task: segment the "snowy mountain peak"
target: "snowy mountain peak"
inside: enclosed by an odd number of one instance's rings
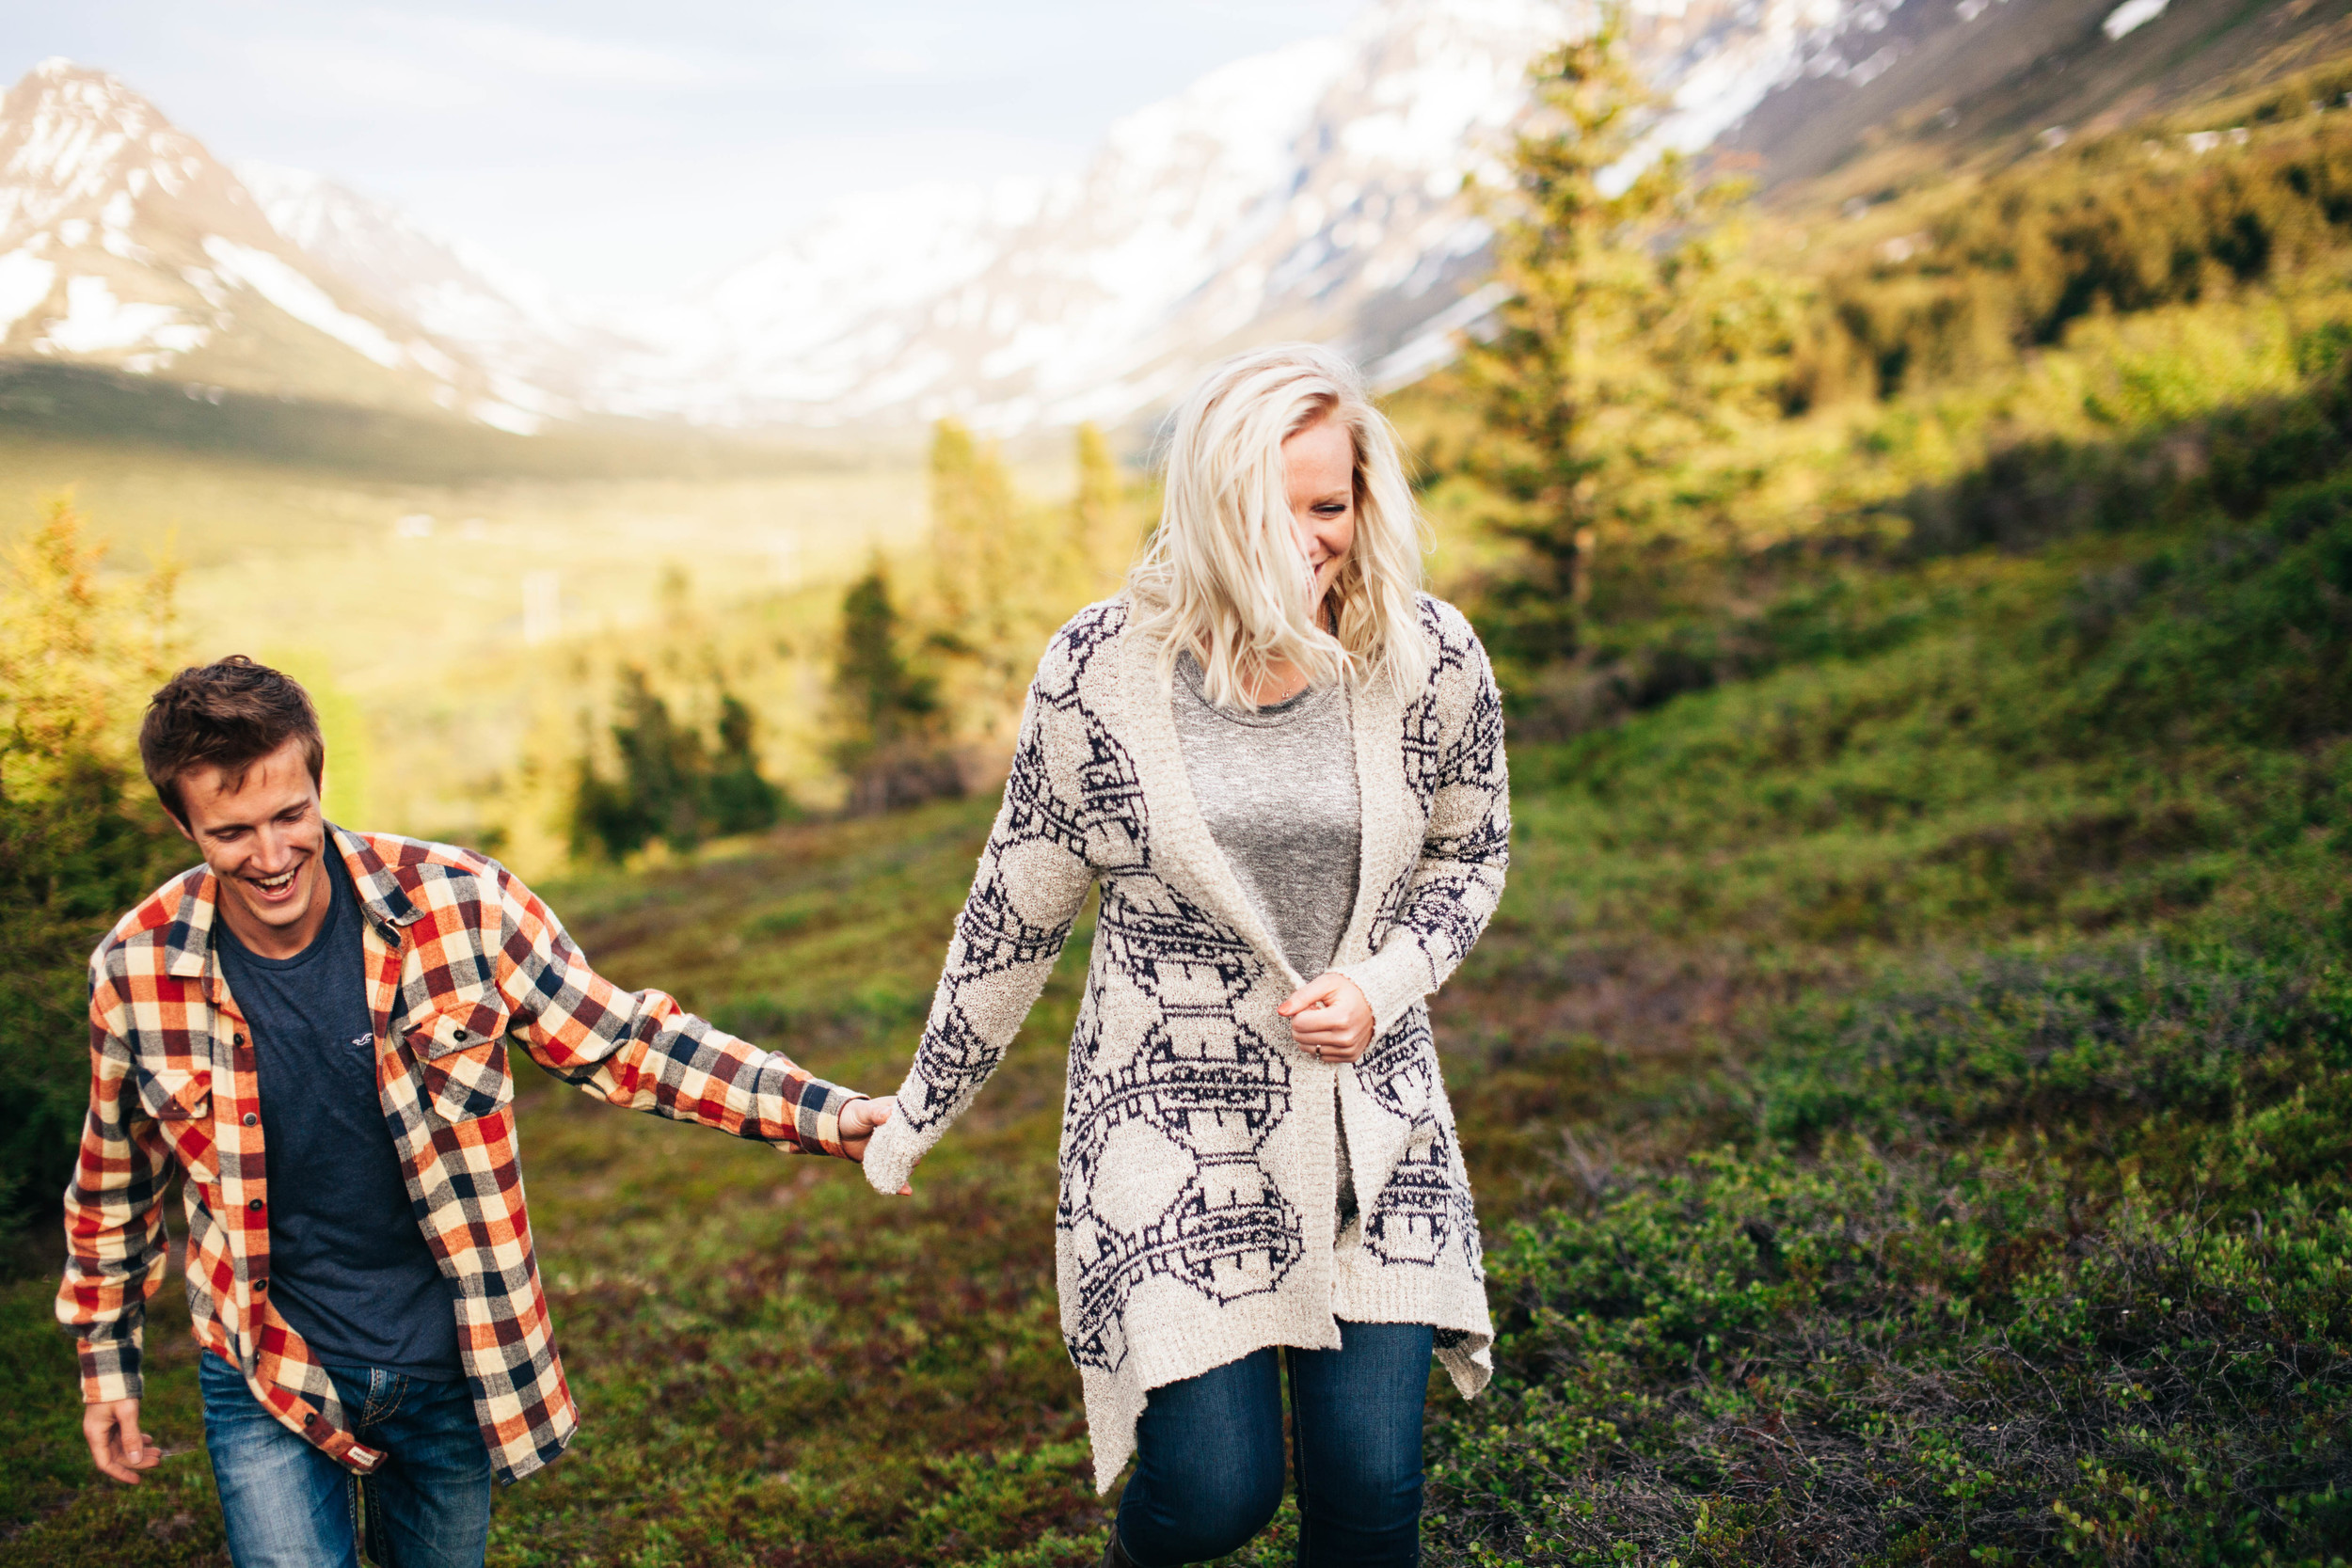
[[[57,57],[45,61],[0,100],[0,245],[13,245],[34,231],[77,217],[114,233],[128,229],[140,203],[153,197],[173,198],[206,173],[210,161],[199,143],[174,130],[151,103],[112,75]]]
[[[62,60],[44,61],[0,102],[0,354],[52,355],[342,397],[421,396],[516,430],[579,410],[737,425],[893,423],[952,414],[991,429],[1138,416],[1173,396],[1204,361],[1251,342],[1295,336],[1336,342],[1392,385],[1441,362],[1486,309],[1488,230],[1464,195],[1466,176],[1491,182],[1528,104],[1527,65],[1545,49],[1593,25],[1596,0],[1375,0],[1342,33],[1233,62],[1120,118],[1071,176],[878,192],[841,201],[763,255],[628,314],[596,319],[463,244],[425,231],[389,205],[315,174],[256,164],[232,175],[115,78]],[[1649,144],[1692,150],[1727,140],[1781,166],[1790,146],[1827,167],[1904,94],[1947,93],[1953,60],[1987,82],[2072,28],[2094,36],[2107,0],[1923,6],[1898,0],[1634,0],[1634,63],[1668,102]],[[2036,17],[2015,47],[1973,41]]]
[[[241,181],[142,96],[110,74],[57,57],[41,63],[0,99],[0,354],[81,362],[139,374],[377,404],[441,405],[510,428],[534,427],[549,400],[516,378],[511,385],[442,341],[411,312],[320,261],[326,234],[290,242]]]

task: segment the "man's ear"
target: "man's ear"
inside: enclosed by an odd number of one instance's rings
[[[178,832],[192,844],[197,842],[189,824],[180,812],[176,811],[167,802],[158,802],[164,805],[167,816],[172,822]]]

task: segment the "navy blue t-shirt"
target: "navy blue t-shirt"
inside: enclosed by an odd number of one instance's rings
[[[294,958],[271,959],[246,950],[221,921],[215,927],[225,978],[249,1026],[255,1051],[270,1203],[270,1293],[279,1312],[325,1366],[381,1368],[437,1378],[462,1379],[451,1287],[439,1271],[420,1228],[378,1098],[359,908],[347,870],[329,844],[326,854],[331,910],[314,942]]]

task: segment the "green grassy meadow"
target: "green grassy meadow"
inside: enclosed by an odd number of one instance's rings
[[[1432,1389],[1432,1562],[2343,1563],[2352,1533],[2352,485],[2285,487],[2249,516],[2187,499],[2042,545],[1805,572],[1746,622],[1753,673],[1560,741],[1517,745],[1515,867],[1502,912],[1437,1007],[1440,1042],[1487,1228],[1499,1378],[1474,1405]],[[1086,946],[1083,930],[1003,1073],[900,1202],[874,1197],[854,1173],[608,1109],[543,1081],[527,1088],[521,1127],[541,1259],[585,1430],[569,1458],[500,1500],[495,1563],[1086,1563],[1100,1549],[1074,1378],[1056,1336],[1051,1233],[1060,1056]],[[654,985],[832,1076],[883,1089],[901,1069],[992,803],[969,800],[881,819],[794,826],[656,873],[612,873],[547,888],[595,961],[624,984]],[[219,1561],[176,1280],[159,1302],[151,1410],[174,1459],[135,1493],[87,1481],[69,1354],[34,1277],[7,1287],[0,1563]],[[1287,1561],[1281,1523],[1240,1561]]]
[[[2137,129],[1936,170],[1898,147],[1757,223],[1752,263],[1812,289],[1775,398],[1738,408],[1674,479],[1697,516],[1732,467],[1736,539],[1603,551],[1575,657],[1503,665],[1513,715],[1514,865],[1502,911],[1434,1014],[1485,1226],[1498,1376],[1475,1403],[1432,1383],[1426,1557],[1438,1564],[2352,1566],[2352,285],[2345,75],[2269,87],[2148,131],[2249,123],[2243,152],[2189,152]],[[460,838],[490,829],[614,980],[655,987],[833,1078],[882,1092],[903,1071],[993,800],[947,800],[882,818],[818,820],[590,874],[564,862],[557,807],[622,664],[644,664],[696,724],[722,683],[755,707],[768,771],[824,809],[826,667],[842,582],[876,551],[921,550],[926,477],[915,455],[705,451],[675,462],[478,434],[429,459],[415,430],[345,411],[351,461],[324,471],[293,457],[328,412],[164,399],[145,445],[100,439],[119,394],[73,383],[45,436],[0,428],[0,499],[70,483],[129,568],[177,532],[189,651],[279,657],[324,695],[331,809],[354,821]],[[585,1428],[569,1458],[500,1499],[490,1560],[505,1565],[1089,1564],[1102,1548],[1076,1384],[1057,1335],[1052,1229],[1061,1069],[1089,931],[1085,922],[1006,1068],[899,1201],[877,1198],[853,1171],[610,1110],[526,1071],[519,1117],[540,1259]],[[0,1566],[222,1562],[178,1280],[154,1304],[149,1412],[172,1458],[136,1491],[94,1481],[41,1242],[0,1287]],[[1514,566],[1466,462],[1478,414],[1440,375],[1391,403],[1426,469],[1438,577],[1472,605]],[[521,579],[560,559],[563,636],[524,641]],[[1017,472],[1029,497],[1067,494],[1070,471],[1040,460]],[[1290,1561],[1288,1513],[1236,1562]]]

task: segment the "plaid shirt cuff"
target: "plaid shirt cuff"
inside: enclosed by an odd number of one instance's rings
[[[107,1403],[143,1398],[140,1346],[135,1341],[76,1339],[83,1397],[85,1404]]]
[[[846,1157],[838,1118],[843,1108],[853,1101],[868,1097],[825,1081],[810,1078],[787,1095],[787,1113],[790,1122],[772,1142],[786,1151]]]

